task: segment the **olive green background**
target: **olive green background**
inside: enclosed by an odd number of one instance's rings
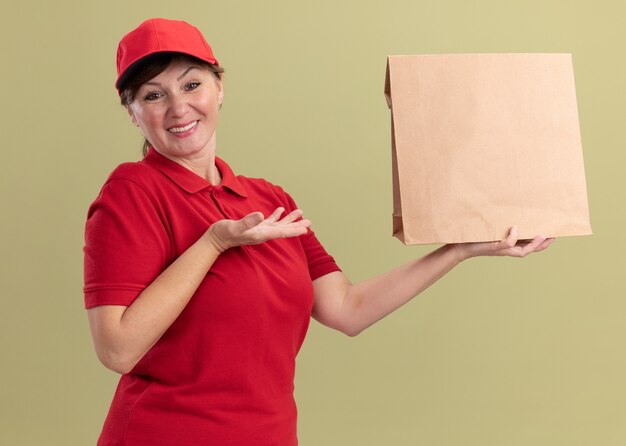
[[[490,52],[572,52],[573,56],[592,222],[595,236],[558,239],[548,251],[524,259],[482,258],[466,262],[408,305],[354,339],[313,323],[298,360],[296,395],[299,408],[300,445],[626,445],[626,400],[625,173],[625,31],[621,28],[626,9],[620,1],[470,1],[452,0],[326,1],[70,1],[53,2],[14,1],[4,6],[0,17],[2,162],[2,203],[0,445],[92,445],[96,441],[118,378],[103,367],[93,353],[82,296],[82,249],[85,212],[110,171],[121,162],[139,159],[141,138],[118,103],[114,87],[116,45],[121,36],[144,19],[157,16],[187,20],[202,29],[225,68],[225,100],[218,131],[218,153],[239,173],[264,177],[287,188],[312,221],[321,240],[353,281],[359,281],[429,252],[434,247],[406,247],[391,237],[390,118],[382,92],[387,54]],[[527,159],[529,170],[542,159]]]

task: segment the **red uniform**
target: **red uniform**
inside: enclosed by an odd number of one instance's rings
[[[231,248],[220,255],[179,317],[130,373],[121,377],[98,444],[122,446],[253,445],[296,446],[296,409],[293,393],[295,359],[308,327],[313,300],[312,280],[339,269],[310,230],[302,237],[272,240],[258,245]],[[102,305],[129,305],[170,264],[202,235],[213,222],[224,218],[239,219],[254,211],[261,211],[267,216],[278,206],[284,207],[287,213],[297,208],[294,202],[281,188],[264,180],[236,176],[224,161],[215,159],[223,179],[221,186],[213,186],[196,174],[151,149],[141,162],[121,164],[110,176],[88,212],[85,240],[85,304],[87,308]]]

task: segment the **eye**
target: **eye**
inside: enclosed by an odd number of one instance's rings
[[[162,94],[159,92],[149,92],[144,96],[144,100],[147,101],[154,101],[162,97]]]
[[[197,81],[189,81],[185,86],[185,90],[190,91],[195,89],[199,87],[201,83]]]

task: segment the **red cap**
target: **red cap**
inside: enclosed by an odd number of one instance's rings
[[[119,93],[119,86],[128,74],[132,66],[147,56],[161,52],[176,52],[186,54],[219,66],[210,46],[197,28],[183,21],[171,20],[159,18],[153,18],[143,22],[135,29],[126,34],[119,43],[117,53],[117,69],[118,77],[115,85]]]

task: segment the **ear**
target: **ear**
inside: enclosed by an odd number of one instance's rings
[[[221,105],[222,105],[224,97],[224,92],[222,78],[220,77],[221,78],[216,80],[216,84],[218,88],[218,104]]]
[[[130,106],[127,106],[126,108],[129,115],[131,121],[133,125],[139,127],[134,111],[132,110]]]

